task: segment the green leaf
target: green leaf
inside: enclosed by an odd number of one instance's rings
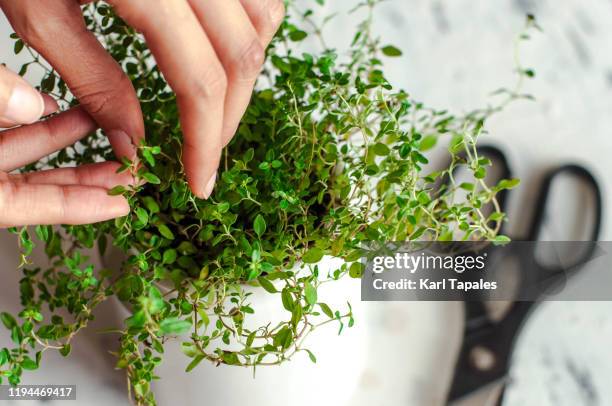
[[[17,326],[17,323],[13,316],[5,312],[1,312],[3,313],[0,313],[0,319],[4,325],[10,331],[13,327]]]
[[[247,281],[251,281],[260,276],[262,272],[260,265],[255,264],[254,263],[247,277]]]
[[[296,42],[304,40],[308,35],[307,32],[299,30],[298,30],[290,33],[289,36],[290,40]]]
[[[36,311],[32,311],[31,314],[31,318],[37,322],[42,322],[44,318],[42,314],[40,312]]]
[[[23,50],[25,43],[20,39],[16,41],[14,45],[14,53],[17,54],[18,54]]]
[[[157,185],[161,184],[161,180],[155,174],[151,173],[146,173],[142,175],[142,178],[151,184]]]
[[[432,135],[431,135],[424,137],[420,142],[419,146],[419,150],[423,152],[431,149],[437,144],[438,138],[439,137]]]
[[[124,194],[126,191],[125,187],[120,185],[118,186],[116,186],[109,190],[108,194],[111,196],[116,196]]]
[[[495,212],[490,215],[487,221],[500,221],[504,219],[505,215],[504,213],[500,212]]]
[[[313,305],[316,304],[317,300],[317,291],[315,287],[311,284],[310,283],[306,283],[304,292],[306,301],[309,305]]]
[[[71,350],[71,345],[69,344],[65,344],[59,351],[59,352],[62,356],[66,357],[70,354]]]
[[[389,57],[397,57],[402,56],[402,51],[396,47],[391,45],[388,45],[382,48],[382,50],[383,54]]]
[[[329,317],[330,319],[334,319],[335,318],[333,313],[330,307],[325,303],[318,303],[319,306],[325,315]]]
[[[0,366],[3,366],[10,358],[10,354],[7,348],[3,348],[0,352]]]
[[[21,345],[23,338],[23,334],[21,328],[18,326],[16,326],[11,329],[11,338],[14,343],[18,345]]]
[[[177,251],[174,249],[166,249],[168,250],[164,251],[162,259],[164,264],[172,264],[176,261],[178,254],[177,256]]]
[[[230,208],[230,204],[227,202],[222,202],[217,205],[217,211],[222,214],[228,212]]]
[[[422,191],[417,195],[417,199],[419,203],[423,205],[427,205],[429,204],[431,200],[429,195],[426,191]]]
[[[143,198],[143,203],[147,209],[151,214],[155,214],[160,212],[160,208],[158,204],[152,197],[148,196],[147,196]]]
[[[389,155],[390,151],[389,147],[386,145],[382,143],[375,143],[377,144],[373,145],[372,149],[375,154],[379,156],[385,156]]]
[[[310,360],[314,363],[318,362],[317,361],[316,357],[315,356],[310,350],[306,349],[304,349],[308,354]]]
[[[204,361],[205,357],[202,355],[198,355],[189,363],[190,364],[186,367],[185,372],[190,372],[200,364],[203,359]]]
[[[475,185],[472,183],[464,182],[460,184],[459,187],[460,188],[467,191],[471,192],[475,190]]]
[[[162,294],[155,286],[151,286],[149,290],[149,313],[154,315],[160,312],[164,309],[165,305]]]
[[[168,318],[163,320],[160,324],[160,330],[162,334],[167,335],[179,335],[187,332],[192,326],[191,322],[172,317],[173,318]]]
[[[516,187],[520,184],[520,180],[518,179],[504,179],[499,182],[495,189],[498,191],[508,189],[512,189]]]
[[[28,357],[24,357],[24,358],[21,363],[21,367],[26,370],[34,370],[38,369],[39,366],[38,365],[35,361]]]
[[[304,254],[303,259],[304,263],[311,264],[317,263],[320,262],[324,255],[324,251],[318,248],[312,248]]]
[[[25,76],[28,70],[29,64],[24,64],[26,65],[22,65],[18,73],[19,76]]]
[[[182,342],[181,345],[181,352],[186,356],[190,358],[195,358],[198,354],[198,350],[195,344],[191,342]]]
[[[134,211],[139,221],[144,225],[146,225],[148,222],[149,218],[148,214],[146,210],[140,207],[139,207],[134,210]]]
[[[291,312],[293,310],[294,304],[293,298],[290,292],[286,287],[282,291],[281,296],[283,307],[287,310]]]
[[[198,251],[196,247],[189,241],[182,241],[177,248],[177,250],[180,254],[185,255],[192,255],[197,253]]]
[[[266,223],[263,217],[259,214],[255,217],[254,224],[254,229],[257,235],[260,237],[263,235],[266,230]]]
[[[530,78],[534,78],[536,75],[535,71],[532,69],[524,69],[523,71],[524,75]]]
[[[167,225],[164,224],[157,226],[158,230],[163,237],[169,240],[174,240],[175,236],[174,235]]]
[[[274,337],[273,341],[275,346],[283,348],[288,348],[290,345],[293,337],[292,332],[287,326],[283,326]]]
[[[474,177],[477,179],[484,179],[486,176],[486,169],[483,167],[478,167],[474,173]]]
[[[254,150],[253,148],[249,148],[244,154],[243,157],[243,161],[246,163],[250,162],[254,157]]]
[[[511,242],[511,239],[507,236],[503,235],[499,235],[495,237],[493,241],[494,245],[504,245]]]
[[[139,310],[131,316],[126,319],[125,322],[127,327],[130,328],[139,328],[143,327],[146,321],[146,316],[144,310]]]
[[[293,307],[291,321],[293,328],[297,328],[301,319],[302,319],[303,314],[303,310],[302,305],[298,304]]]
[[[363,276],[364,266],[361,262],[355,262],[350,266],[349,271],[349,276],[352,278],[360,278]]]
[[[49,73],[47,77],[41,81],[41,90],[46,93],[50,93],[54,90],[56,81],[56,78],[54,73]]]
[[[257,280],[263,289],[270,293],[277,293],[278,291],[274,285],[267,279],[264,277],[259,277]]]
[[[38,225],[35,229],[35,232],[37,236],[40,240],[44,242],[48,242],[49,241],[50,233],[50,228],[47,226],[42,226]]]
[[[149,166],[153,167],[156,165],[156,161],[150,149],[145,149],[143,150],[142,151],[142,155],[145,159],[149,165]]]

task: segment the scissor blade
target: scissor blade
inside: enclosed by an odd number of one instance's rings
[[[504,386],[502,381],[497,381],[486,386],[459,399],[449,403],[448,406],[498,406],[499,402]]]

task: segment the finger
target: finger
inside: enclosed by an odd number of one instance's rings
[[[0,132],[0,171],[9,172],[73,144],[77,141],[95,130],[96,126],[92,119],[79,106],[45,121]]]
[[[240,1],[247,13],[259,35],[263,45],[266,47],[271,41],[281,24],[285,15],[285,11],[284,2],[281,0],[240,0]]]
[[[44,109],[44,104],[43,97],[39,93],[17,74],[0,65],[0,127],[4,128],[11,127],[22,124],[29,124],[35,122],[42,116]]]
[[[18,34],[44,56],[66,82],[71,91],[85,109],[104,130],[118,156],[135,158],[135,147],[144,135],[144,126],[140,106],[132,84],[121,68],[105,50],[92,33],[86,29],[80,7],[75,0],[39,0],[35,2],[16,2],[12,0],[0,0],[0,5]]]
[[[109,196],[106,189],[86,186],[65,186],[30,184],[21,182],[0,182],[0,227],[7,227],[27,225],[34,225],[67,224],[72,225],[93,223],[127,215],[130,209],[127,200],[121,196]]]
[[[47,94],[42,94],[44,105],[43,116],[47,116],[56,112],[59,110],[59,106],[56,100]]]
[[[261,41],[246,12],[239,2],[223,0],[189,0],[191,5],[210,39],[215,50],[224,67],[228,81],[227,95],[225,99],[222,138],[225,145],[233,137],[241,119],[249,103],[257,77],[263,65],[265,54]],[[232,34],[228,36],[228,28],[232,29]]]
[[[160,68],[177,96],[177,103],[180,111],[182,128],[184,135],[183,161],[188,181],[194,194],[202,198],[208,198],[212,192],[219,163],[222,146],[221,134],[223,119],[223,111],[227,82],[224,70],[207,36],[187,2],[180,1],[156,2],[156,7],[151,7],[147,0],[111,0],[119,15],[123,16],[127,22],[143,32]]]
[[[33,184],[75,185],[99,187],[109,189],[119,185],[128,186],[134,184],[134,177],[128,172],[116,173],[121,165],[116,162],[103,162],[93,164],[80,166],[75,168],[62,168],[22,174],[9,175],[9,179],[13,182]]]

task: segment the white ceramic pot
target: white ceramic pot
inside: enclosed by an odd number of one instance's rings
[[[279,366],[257,368],[254,378],[253,369],[222,365],[218,367],[204,362],[188,374],[184,371],[190,360],[180,352],[180,338],[168,343],[163,363],[158,372],[162,379],[153,385],[160,405],[173,404],[187,405],[206,394],[206,399],[214,405],[286,405],[289,398],[292,405],[332,404],[337,405],[346,404],[357,387],[360,375],[364,369],[365,359],[362,355],[367,353],[367,332],[358,318],[357,326],[349,329],[346,325],[339,337],[337,323],[331,323],[318,329],[307,338],[305,346],[317,356],[317,363],[313,364],[306,352],[296,354],[292,360]],[[347,310],[347,301],[351,302],[354,311],[361,319],[364,307],[360,301],[360,282],[347,277],[340,281],[323,285],[318,292],[320,300],[341,311]],[[282,306],[280,295],[272,295],[261,289],[254,289],[249,301],[257,312],[246,319],[247,324],[253,327],[288,319],[288,313]],[[110,249],[103,260],[105,265],[116,269],[121,260],[121,253]],[[334,266],[333,260],[321,264],[321,274],[326,274],[325,268]],[[180,381],[180,391],[176,386]]]
[[[204,362],[187,374],[185,369],[190,360],[180,352],[180,339],[167,342],[163,363],[157,371],[162,380],[155,382],[153,387],[160,405],[210,405],[239,406],[246,405],[287,406],[332,406],[444,406],[462,330],[462,306],[456,303],[400,302],[360,302],[360,281],[348,278],[323,285],[319,291],[319,300],[327,303],[334,309],[346,309],[347,300],[352,305],[356,321],[354,328],[346,328],[339,337],[337,324],[331,323],[318,329],[309,336],[304,345],[317,356],[317,363],[313,364],[305,353],[297,354],[291,361],[279,366],[257,368],[254,378],[252,369],[222,365],[218,367]],[[271,321],[286,319],[288,314],[282,306],[279,295],[272,295],[256,288],[250,300],[257,313],[249,316],[258,325]],[[338,265],[336,261],[324,261],[319,265],[322,274]],[[103,261],[108,267],[120,260],[114,253]],[[124,306],[125,318],[130,314]]]

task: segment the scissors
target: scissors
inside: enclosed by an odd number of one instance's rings
[[[570,264],[563,266],[549,266],[540,263],[533,250],[518,257],[523,271],[519,282],[515,301],[511,303],[501,319],[494,320],[488,313],[485,300],[476,299],[472,296],[465,304],[465,324],[462,344],[457,361],[451,387],[447,399],[447,404],[458,405],[475,398],[483,399],[481,404],[501,406],[510,367],[510,359],[515,341],[523,325],[540,298],[533,300],[524,300],[526,291],[537,285],[539,292],[551,287],[580,270],[593,256],[600,233],[602,220],[602,197],[600,187],[591,172],[582,166],[575,164],[565,164],[548,172],[541,185],[529,231],[524,238],[514,238],[521,241],[538,241],[544,226],[550,216],[547,212],[551,189],[555,181],[564,176],[574,176],[588,187],[594,199],[594,220],[587,238],[593,244],[585,244],[586,248]],[[488,158],[497,165],[501,178],[512,178],[511,168],[504,153],[496,147],[487,146],[478,148],[478,154]],[[497,197],[502,211],[505,211],[509,191],[502,191]]]

